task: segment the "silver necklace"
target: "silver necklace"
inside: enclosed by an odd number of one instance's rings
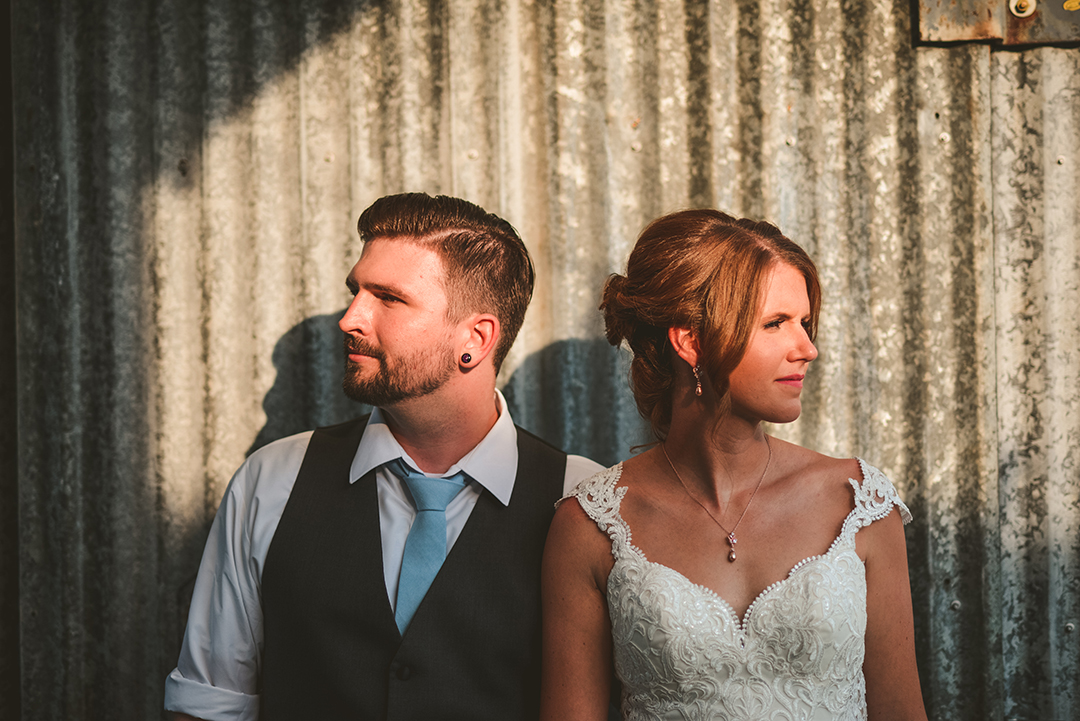
[[[736,556],[735,546],[738,541],[735,532],[746,513],[766,475],[771,462],[771,445],[767,435],[764,435],[765,440],[768,450],[768,455],[765,467],[750,498],[732,529],[729,532],[712,512],[692,494],[674,465],[666,449],[666,442],[660,445],[671,468],[687,495],[704,510],[707,514],[726,535],[730,549],[727,557],[729,562],[735,562]]]

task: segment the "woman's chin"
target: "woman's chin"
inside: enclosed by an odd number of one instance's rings
[[[783,424],[792,423],[800,417],[801,413],[801,404],[793,408],[787,408],[778,410],[762,420],[775,424]]]

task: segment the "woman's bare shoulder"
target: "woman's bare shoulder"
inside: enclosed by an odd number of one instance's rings
[[[570,495],[558,505],[548,531],[544,554],[544,567],[561,575],[583,574],[591,579],[591,584],[602,590],[606,588],[606,578],[613,564],[611,540],[599,524],[585,509],[581,495]]]
[[[659,446],[654,446],[647,450],[631,457],[621,463],[621,472],[620,483],[624,485],[636,485],[642,482],[646,482],[656,475],[656,459],[659,452]]]
[[[597,535],[600,531],[595,520],[589,517],[577,496],[572,495],[560,502],[556,510],[548,532],[549,546],[552,539],[567,540],[572,544],[584,540],[590,540]]]
[[[679,495],[683,492],[670,475],[672,472],[667,460],[659,446],[653,447],[621,463],[622,471],[618,484],[622,498],[622,510],[624,517],[634,516],[640,522],[648,523],[654,513],[662,512],[671,499],[672,494]]]
[[[842,490],[846,495],[851,493],[850,480],[862,481],[862,468],[857,458],[835,458],[784,440],[773,438],[774,454],[779,461],[778,474],[781,478],[788,477],[803,484],[812,481],[816,485],[831,489]]]

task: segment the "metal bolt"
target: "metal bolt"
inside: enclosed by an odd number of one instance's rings
[[[640,141],[633,141],[630,146],[632,151],[636,153],[637,152],[641,152],[643,146]]]
[[[795,138],[788,136],[785,141],[786,145],[790,147],[795,145]]]
[[[1037,0],[1010,0],[1008,6],[1013,15],[1019,18],[1027,18],[1035,13],[1037,5]]]
[[[961,603],[959,600],[955,600],[950,603],[950,608],[955,611],[959,610],[961,607]]]
[[[1065,632],[1068,633],[1073,633],[1075,630],[1075,624],[1071,622],[1065,624]]]
[[[950,142],[951,138],[950,134],[947,132],[942,132],[939,137],[939,142],[944,144]]]
[[[1058,156],[1056,160],[1057,164],[1060,165],[1064,165],[1065,161],[1065,157],[1063,156]]]
[[[479,151],[472,149],[468,151],[467,155],[469,159],[474,160],[478,159],[479,155]]]

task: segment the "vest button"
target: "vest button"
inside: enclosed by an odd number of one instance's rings
[[[399,680],[404,681],[408,680],[412,674],[411,668],[406,664],[401,664],[396,671],[396,675]]]

